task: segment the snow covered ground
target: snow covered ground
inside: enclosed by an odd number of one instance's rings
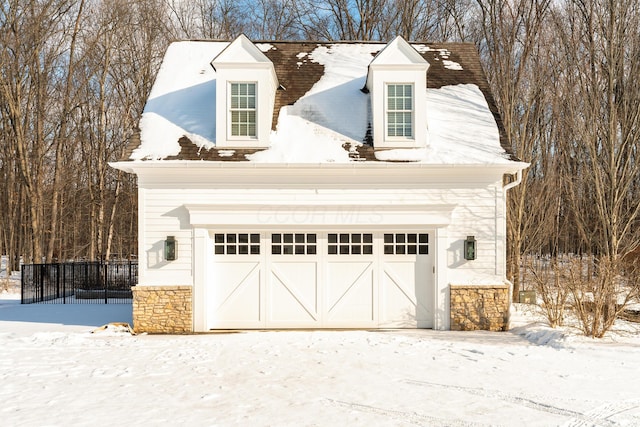
[[[495,425],[640,426],[640,328],[620,323],[619,330],[602,340],[586,339],[568,330],[548,330],[528,309],[520,306],[514,316],[514,330],[504,333],[476,332],[445,332],[426,330],[360,331],[301,331],[222,333],[181,336],[133,335],[114,328],[92,332],[108,322],[131,322],[131,305],[20,305],[17,292],[0,293],[0,426],[175,426],[245,425],[250,426],[478,426]]]

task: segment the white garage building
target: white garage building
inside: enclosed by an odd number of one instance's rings
[[[510,154],[496,108],[473,45],[408,43],[400,37],[389,43],[318,43],[284,42],[254,43],[242,36],[231,42],[180,41],[170,45],[140,122],[140,132],[132,137],[126,157],[112,166],[139,176],[139,284],[134,289],[134,328],[138,331],[176,333],[229,329],[309,328],[374,328],[507,329],[510,287],[505,278],[506,189],[516,184],[525,165]]]

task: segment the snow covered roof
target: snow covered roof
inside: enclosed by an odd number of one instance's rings
[[[428,142],[426,148],[379,150],[366,143],[370,114],[369,95],[361,90],[365,85],[369,63],[387,44],[363,42],[272,42],[255,44],[274,65],[280,88],[276,94],[268,149],[218,149],[215,144],[216,126],[216,70],[209,64],[230,45],[224,41],[180,41],[169,46],[146,105],[140,123],[140,132],[132,138],[122,161],[174,160],[245,161],[275,163],[312,163],[366,161],[407,161],[438,165],[455,164],[502,164],[517,160],[511,153],[499,115],[475,48],[472,44],[458,43],[436,44],[411,43],[412,47],[428,62],[427,85],[427,118],[415,122],[428,128]]]

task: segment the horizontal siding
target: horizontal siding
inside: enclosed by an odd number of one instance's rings
[[[147,270],[144,276],[145,284],[191,284],[193,280],[191,273],[193,263],[192,250],[192,231],[189,221],[189,215],[184,205],[194,204],[201,205],[227,203],[262,203],[266,205],[307,203],[320,204],[366,204],[370,206],[400,206],[404,204],[454,204],[459,206],[453,211],[452,224],[446,228],[447,241],[446,250],[448,272],[447,277],[450,282],[465,283],[476,281],[485,283],[498,280],[497,273],[501,272],[498,262],[505,257],[503,253],[496,254],[496,249],[503,252],[504,229],[495,229],[504,222],[497,221],[496,205],[503,203],[500,183],[471,188],[452,188],[444,185],[440,188],[402,190],[390,189],[363,189],[341,190],[335,189],[313,190],[306,189],[268,190],[218,190],[209,188],[191,189],[144,189],[145,202],[143,243],[147,264]],[[477,241],[478,259],[470,262],[462,259],[462,243],[467,235],[474,235]],[[174,235],[178,243],[178,260],[170,262],[163,260],[164,239],[170,235]]]

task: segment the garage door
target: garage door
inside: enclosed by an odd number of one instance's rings
[[[217,231],[213,233],[213,264],[208,285],[207,321],[209,329],[248,328],[429,328],[433,326],[433,265],[428,233],[424,232],[278,232],[237,233]]]

